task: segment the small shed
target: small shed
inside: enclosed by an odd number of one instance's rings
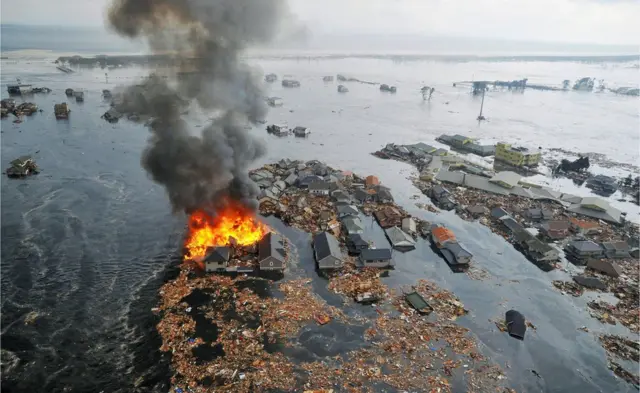
[[[267,100],[268,105],[272,107],[279,107],[283,106],[284,103],[282,98],[278,97],[269,97]]]
[[[296,137],[304,137],[308,136],[311,132],[311,131],[308,127],[298,126],[294,128],[293,132]]]
[[[402,223],[401,226],[403,231],[408,234],[413,235],[417,232],[417,226],[415,220],[411,217],[407,217],[402,219]]]
[[[339,244],[334,236],[326,232],[321,232],[314,236],[313,243],[316,261],[317,261],[319,269],[333,269],[341,267],[343,262],[342,259],[342,255]]]

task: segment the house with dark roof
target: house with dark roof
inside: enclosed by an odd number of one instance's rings
[[[524,216],[528,219],[536,222],[550,220],[553,218],[552,212],[550,210],[535,208],[531,209],[527,209],[524,213]]]
[[[597,258],[603,257],[603,250],[601,246],[591,241],[572,241],[565,246],[565,251],[568,258],[570,260],[575,264],[580,265],[584,265],[588,259]]]
[[[371,202],[374,200],[374,196],[363,189],[356,189],[354,192],[354,199],[360,203]]]
[[[358,210],[355,206],[351,205],[340,205],[338,206],[337,207],[337,213],[339,218],[342,218],[348,216],[352,216],[356,217],[360,214]]]
[[[499,219],[498,219],[507,229],[513,233],[523,230],[524,230],[524,227],[520,224],[513,218],[510,216],[504,216]]]
[[[613,261],[601,259],[590,259],[587,264],[587,267],[595,270],[611,277],[619,277],[622,273],[621,268]]]
[[[491,217],[494,219],[498,219],[504,216],[508,216],[509,214],[507,211],[500,207],[496,207],[491,210]]]
[[[555,267],[551,262],[558,260],[560,254],[558,250],[548,244],[541,241],[526,230],[522,229],[515,232],[514,234],[516,242],[526,256],[532,260],[540,268],[544,271],[552,271]]]
[[[390,249],[365,249],[360,252],[360,254],[356,264],[359,267],[368,267],[385,268],[393,266],[392,254]]]
[[[364,240],[360,234],[353,234],[347,236],[346,243],[347,248],[350,254],[355,255],[359,255],[362,250],[369,248],[369,243]]]
[[[329,195],[330,190],[330,186],[328,182],[322,181],[316,181],[318,182],[313,182],[309,184],[308,189],[309,189],[309,193],[316,195],[322,195],[324,196]]]
[[[558,220],[554,221],[549,221],[545,223],[540,226],[540,233],[544,236],[552,240],[557,240],[566,238],[569,234],[570,223],[567,221]]]
[[[341,220],[343,226],[345,230],[348,235],[355,234],[364,234],[364,226],[361,221],[359,217],[349,216],[344,216]]]
[[[394,249],[403,250],[407,251],[410,250],[415,249],[415,240],[409,235],[404,232],[396,226],[394,226],[389,228],[385,229],[385,233],[391,244]]]
[[[455,269],[463,269],[469,265],[471,261],[473,255],[468,251],[459,243],[457,241],[453,242],[450,241],[443,244],[442,248],[438,249],[444,258],[448,265]]]
[[[613,242],[602,242],[601,245],[604,251],[604,257],[612,259],[622,259],[631,257],[630,253],[630,249],[628,243],[623,241],[617,241]]]
[[[298,187],[301,188],[309,188],[309,186],[313,183],[319,182],[323,182],[323,180],[320,176],[314,175],[308,175],[303,177],[302,173],[298,179]]]
[[[223,270],[228,266],[228,262],[230,257],[230,247],[211,247],[207,249],[207,254],[203,260],[206,272],[213,272]]]
[[[343,190],[338,189],[332,192],[331,193],[331,197],[335,202],[339,202],[350,203],[351,201],[351,197],[347,192]]]
[[[285,268],[286,254],[284,248],[284,241],[280,235],[273,232],[269,232],[258,242],[259,265],[261,270],[284,270]]]
[[[333,269],[341,267],[343,263],[343,259],[339,244],[335,237],[326,232],[322,232],[315,235],[313,239],[313,245],[315,257],[319,269]]]
[[[451,210],[455,208],[456,204],[453,200],[450,195],[450,191],[440,185],[435,185],[429,190],[428,195],[432,200],[436,206],[444,210]]]
[[[388,189],[384,188],[380,188],[375,196],[375,199],[380,203],[390,203],[394,201],[393,197]]]

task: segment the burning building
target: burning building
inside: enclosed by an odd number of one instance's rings
[[[231,247],[229,263],[245,252],[242,248],[255,246],[269,230],[256,219],[254,211],[257,203],[258,188],[248,176],[248,165],[264,154],[264,145],[247,131],[246,124],[255,125],[266,116],[267,109],[260,74],[244,62],[242,55],[249,46],[267,43],[277,32],[282,17],[288,14],[285,0],[223,0],[211,2],[194,0],[113,0],[108,15],[109,26],[117,33],[131,39],[145,39],[154,53],[171,56],[168,67],[157,68],[144,80],[121,90],[113,99],[114,110],[128,117],[132,115],[148,126],[151,136],[142,156],[141,164],[154,181],[164,186],[174,211],[187,213],[189,217],[189,231],[185,245],[185,259],[201,263],[207,258],[215,269],[225,264],[226,253],[214,251],[219,247]],[[201,130],[192,128],[187,117],[192,107],[197,112],[210,114],[211,123]]]

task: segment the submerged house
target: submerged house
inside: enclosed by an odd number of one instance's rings
[[[285,268],[286,254],[284,248],[284,241],[280,235],[273,232],[269,232],[258,242],[259,260],[259,265],[261,270],[284,270]]]
[[[349,216],[341,218],[342,224],[347,234],[347,235],[358,234],[364,234],[364,226],[361,221],[359,217]]]
[[[385,268],[394,266],[393,265],[391,249],[363,249],[360,253],[357,263],[357,267],[368,267]]]
[[[342,259],[342,255],[339,244],[334,236],[326,232],[321,232],[314,236],[313,243],[315,258],[318,264],[318,269],[333,269],[341,267],[343,262]]]
[[[337,208],[337,213],[339,218],[342,218],[347,216],[351,216],[358,217],[359,213],[358,209],[355,206],[351,205],[339,205]]]
[[[350,254],[356,255],[360,254],[361,251],[369,248],[369,243],[364,240],[360,234],[353,234],[347,236],[346,242],[347,248]]]
[[[450,191],[440,185],[434,185],[429,191],[429,196],[432,200],[436,206],[444,210],[451,210],[455,208],[456,204],[450,196]]]
[[[570,223],[567,221],[562,221],[549,221],[541,225],[540,229],[540,233],[544,236],[552,240],[557,240],[566,238],[569,234]]]
[[[542,269],[546,271],[554,269],[556,267],[549,263],[558,259],[560,254],[558,250],[548,244],[541,241],[526,230],[519,230],[514,233],[516,241],[523,250],[525,254],[535,262],[537,262]]]
[[[447,263],[451,266],[458,269],[467,267],[470,263],[473,256],[470,252],[465,249],[460,243],[456,242],[446,242],[439,250],[442,255]]]
[[[527,209],[524,213],[524,216],[528,219],[536,222],[550,220],[553,218],[553,214],[550,210],[535,208],[531,209]]]
[[[293,132],[296,137],[304,137],[308,136],[311,132],[311,131],[308,127],[298,126],[294,128]]]
[[[409,235],[404,232],[396,226],[385,229],[386,235],[394,249],[403,250],[410,250],[415,249],[415,240]]]
[[[588,259],[595,258],[601,258],[603,255],[603,250],[601,246],[591,241],[572,241],[565,247],[565,251],[568,258],[569,259],[576,264],[580,265],[584,265]]]
[[[602,199],[594,197],[586,197],[581,199],[580,203],[576,203],[568,208],[566,211],[602,220],[610,223],[619,224],[621,223],[622,212],[610,206],[608,202]]]
[[[300,87],[300,82],[296,80],[293,80],[285,79],[283,80],[282,81],[282,86],[287,88],[291,88]]]
[[[631,258],[629,246],[627,242],[621,241],[617,241],[613,242],[605,242],[601,243],[602,248],[604,252],[604,255],[606,258],[617,259]]]

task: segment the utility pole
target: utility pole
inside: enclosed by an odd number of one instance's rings
[[[479,121],[485,120],[485,117],[482,115],[483,111],[484,97],[485,99],[486,86],[483,90],[481,105],[480,111],[479,115],[477,119]]]

